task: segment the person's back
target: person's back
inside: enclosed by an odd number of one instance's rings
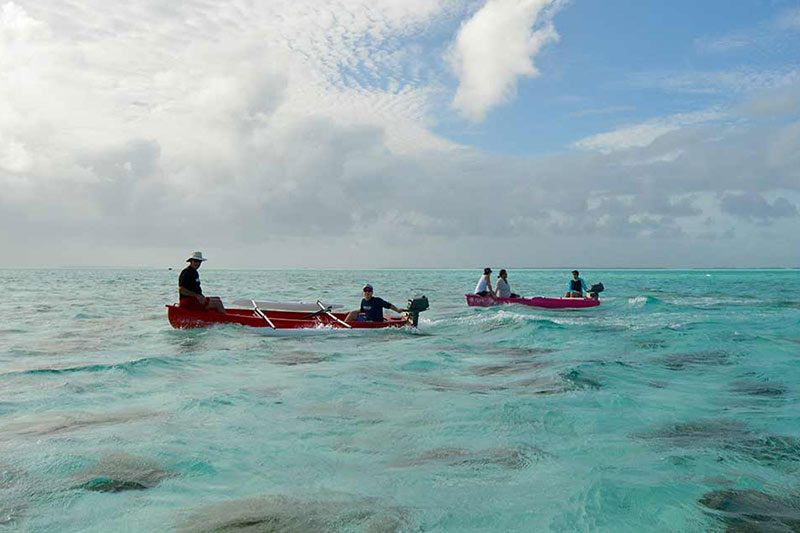
[[[499,277],[496,282],[496,293],[497,297],[504,298],[511,298],[511,290],[509,285],[506,279]]]
[[[492,271],[488,266],[484,270],[483,274],[475,288],[474,294],[481,296],[494,296],[494,292],[491,285],[490,275]]]
[[[192,260],[192,263],[183,269],[179,275],[178,286],[179,300],[183,307],[190,307],[192,303],[190,300],[197,301],[197,296],[202,296],[202,292],[199,275],[197,268],[198,260]],[[193,298],[190,294],[198,295]]]

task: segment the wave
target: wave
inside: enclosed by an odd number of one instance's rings
[[[685,308],[703,310],[721,309],[727,307],[750,307],[755,306],[800,307],[800,302],[794,301],[780,301],[764,300],[745,297],[719,296],[679,296],[675,295],[665,296],[661,298],[647,295],[640,295],[628,299],[627,303],[631,307],[636,308],[662,306],[669,306],[677,308]]]
[[[537,329],[563,329],[565,326],[562,321],[539,317],[534,315],[510,312],[508,311],[501,311],[490,313],[484,313],[450,319],[443,319],[438,322],[440,326],[450,325],[455,326],[463,326],[473,330],[496,330],[502,328],[517,329],[534,327]]]
[[[16,435],[29,436],[40,436],[55,435],[91,429],[95,427],[133,423],[158,417],[163,413],[146,411],[122,411],[109,413],[46,413],[31,420],[25,417],[11,421],[3,426],[0,433],[3,437]]]
[[[79,320],[95,320],[104,318],[106,318],[101,315],[81,312],[78,312],[74,317],[74,319]]]
[[[122,363],[110,364],[81,365],[69,367],[57,367],[37,368],[12,371],[0,374],[0,376],[15,376],[38,375],[45,375],[49,374],[56,375],[84,372],[98,372],[118,370],[125,372],[130,372],[138,368],[153,366],[170,366],[174,363],[167,359],[156,357],[149,357],[140,359],[127,361]]]
[[[800,301],[794,300],[777,300],[769,303],[769,305],[780,308],[800,309]]]
[[[656,297],[650,296],[636,296],[628,299],[628,304],[630,307],[637,308],[657,306],[665,305],[664,301]]]

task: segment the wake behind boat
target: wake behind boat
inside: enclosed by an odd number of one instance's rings
[[[553,309],[578,308],[586,308],[600,306],[600,301],[592,298],[572,298],[568,297],[560,298],[532,297],[528,298],[520,297],[513,297],[505,298],[489,296],[483,296],[475,294],[466,294],[467,305],[471,307],[489,307],[507,304],[518,304],[533,307]]]

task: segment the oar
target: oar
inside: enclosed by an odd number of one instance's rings
[[[255,314],[266,321],[269,326],[274,330],[276,328],[272,321],[263,313],[254,300],[250,300],[253,306]]]
[[[352,326],[343,321],[339,319],[329,311],[330,308],[326,308],[320,301],[316,301],[317,305],[320,307],[320,311],[328,316],[346,328],[352,328]]]
[[[319,316],[321,314],[331,310],[331,309],[332,308],[328,307],[323,309],[304,316],[299,319],[301,320],[305,320]]]

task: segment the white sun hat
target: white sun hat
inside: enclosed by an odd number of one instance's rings
[[[191,260],[197,260],[201,262],[207,260],[203,256],[201,251],[194,251],[188,259],[186,260],[187,262]]]

